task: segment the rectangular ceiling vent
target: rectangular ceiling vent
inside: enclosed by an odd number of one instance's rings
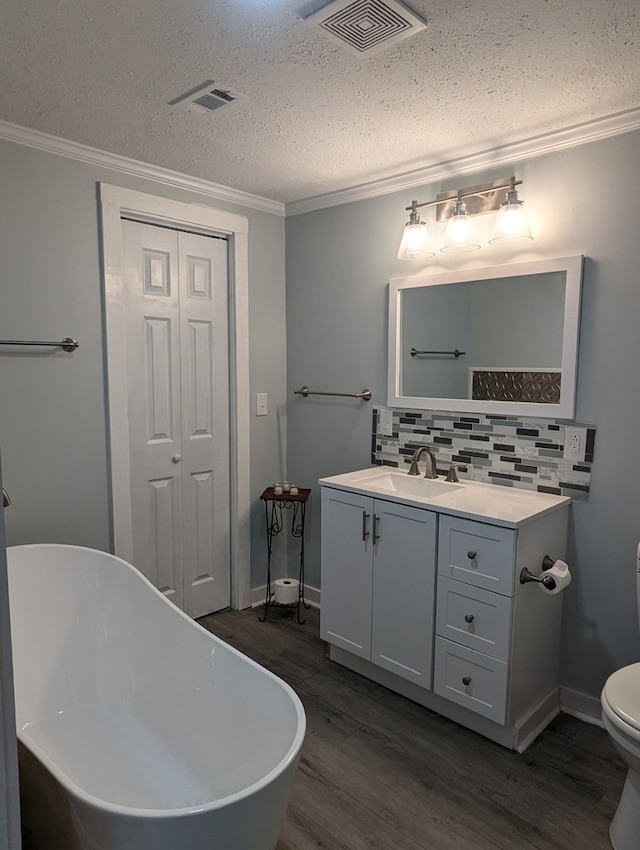
[[[397,0],[335,0],[307,17],[306,21],[317,25],[330,37],[359,55],[369,55],[394,44],[426,28],[426,22]]]
[[[170,101],[170,105],[175,106],[183,110],[203,113],[214,111],[235,101],[243,96],[210,80],[205,83]]]

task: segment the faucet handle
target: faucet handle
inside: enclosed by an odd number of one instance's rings
[[[457,473],[457,464],[451,463],[449,470],[446,477],[446,481],[454,483],[459,481]]]

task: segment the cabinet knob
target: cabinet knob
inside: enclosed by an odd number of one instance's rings
[[[475,560],[477,556],[477,552],[473,550],[468,550],[467,555],[468,559],[473,560]]]
[[[472,681],[470,676],[466,676],[462,678],[462,682],[464,686],[468,686],[471,684],[471,680]]]
[[[466,614],[464,617],[465,622],[467,622],[469,624],[473,622],[474,620],[474,615],[472,614]]]
[[[180,463],[182,459],[180,454],[175,454],[171,459],[172,463],[176,464]]]

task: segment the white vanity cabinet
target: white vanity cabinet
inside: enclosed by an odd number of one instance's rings
[[[322,479],[322,559],[321,637],[329,643],[330,658],[510,748],[522,751],[559,711],[558,668],[562,594],[548,594],[536,583],[520,583],[522,568],[539,575],[544,557],[565,558],[569,499],[469,482],[454,489],[438,482],[424,484],[426,496],[416,496],[421,481],[377,470]]]
[[[346,491],[322,488],[322,587],[321,636],[331,644],[423,687],[430,688],[432,680],[436,559],[436,514],[430,511]]]

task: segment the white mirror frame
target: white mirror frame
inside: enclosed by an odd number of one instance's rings
[[[528,416],[538,418],[554,418],[573,419],[575,411],[575,402],[583,256],[566,257],[432,274],[421,274],[409,277],[391,279],[389,283],[389,345],[388,368],[388,406],[405,409],[424,409],[474,413]],[[566,271],[566,282],[561,371],[562,375],[560,404],[555,404],[409,396],[401,395],[401,293],[405,290],[420,287],[504,278],[558,271]]]

